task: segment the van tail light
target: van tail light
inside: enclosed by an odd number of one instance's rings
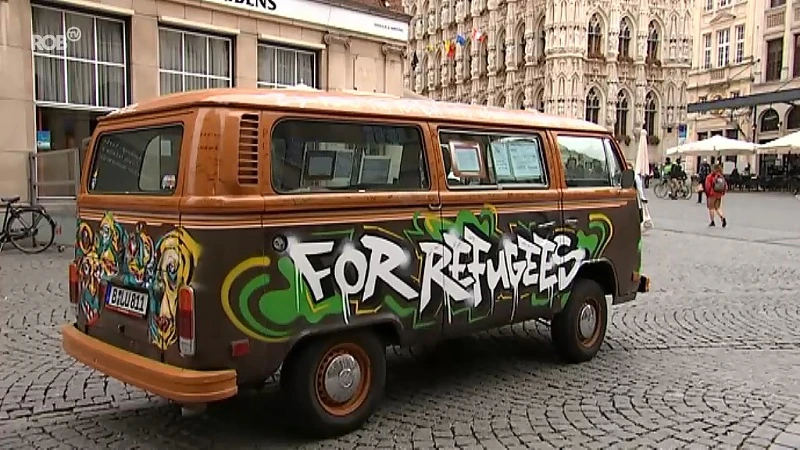
[[[194,289],[188,286],[182,286],[178,292],[178,303],[177,320],[178,336],[180,353],[184,356],[193,356],[195,353],[195,306]]]
[[[69,273],[68,277],[69,289],[69,298],[70,308],[72,312],[77,320],[78,314],[78,302],[79,294],[78,296],[79,276],[78,267],[76,263],[72,262],[69,266]]]

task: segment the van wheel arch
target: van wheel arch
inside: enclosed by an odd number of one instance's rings
[[[575,278],[576,282],[583,279],[592,280],[601,286],[605,295],[617,296],[618,287],[616,271],[612,263],[606,259],[599,259],[588,261],[582,264]]]

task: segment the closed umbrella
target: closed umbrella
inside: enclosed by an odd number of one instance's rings
[[[647,134],[646,130],[642,129],[640,134],[634,168],[635,173],[639,174],[644,178],[650,174],[650,169],[649,154],[647,142]]]

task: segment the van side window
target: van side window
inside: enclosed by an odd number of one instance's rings
[[[606,153],[606,159],[608,163],[609,173],[612,186],[617,187],[621,187],[621,178],[623,169],[616,150],[613,145],[611,139],[607,138],[603,140]]]
[[[608,187],[612,185],[607,158],[606,148],[601,137],[559,135],[557,141],[564,167],[566,182],[567,187]]]
[[[292,193],[314,191],[356,191],[427,190],[429,185],[420,129],[413,126],[391,125],[292,119],[280,121],[272,130],[272,184],[277,193]]]
[[[514,134],[467,132],[446,130],[439,132],[440,148],[445,170],[448,187],[453,188],[486,187],[490,186],[499,187],[547,187],[547,167],[544,161],[542,139],[536,134],[518,135]]]
[[[155,194],[168,195],[173,193],[176,187],[183,132],[181,124],[165,127],[151,128],[105,133],[100,136],[96,144],[88,189],[90,193],[109,194]]]

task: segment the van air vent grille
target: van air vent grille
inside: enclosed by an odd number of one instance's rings
[[[239,134],[238,173],[238,182],[243,185],[257,185],[259,177],[258,163],[259,135],[259,114],[243,114],[240,121]]]

